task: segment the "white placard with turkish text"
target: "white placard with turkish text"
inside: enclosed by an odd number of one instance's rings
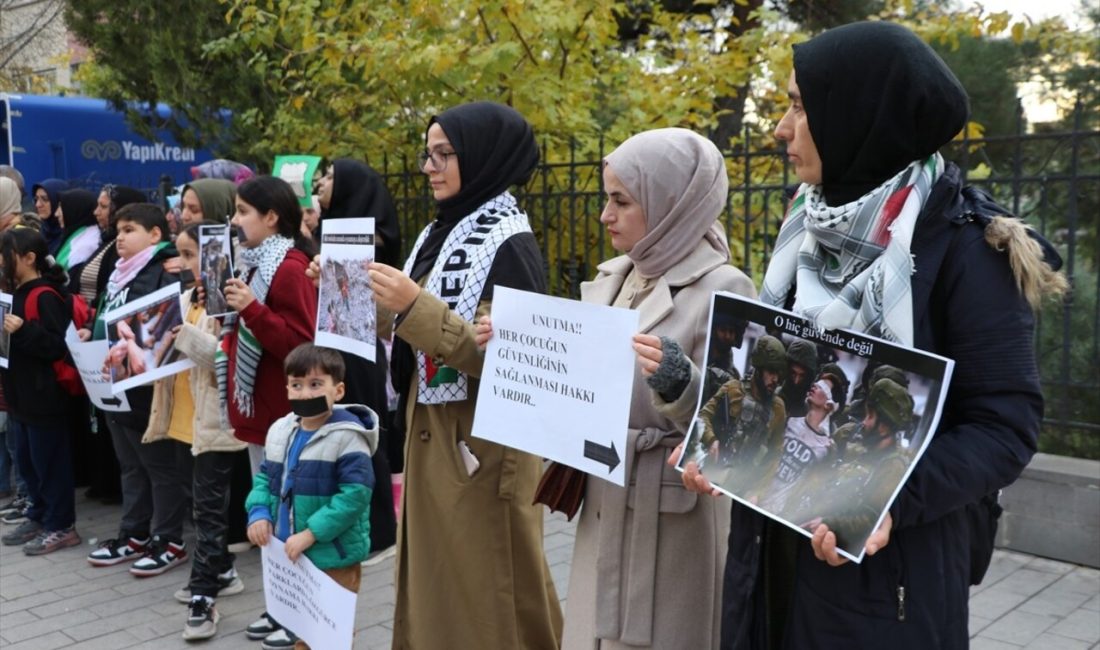
[[[287,557],[283,543],[272,535],[267,545],[262,548],[263,584],[267,613],[274,619],[308,643],[310,647],[338,650],[352,647],[357,594],[343,587],[317,567],[303,554],[294,563]]]
[[[639,317],[636,311],[547,296],[498,286],[494,291],[492,314],[493,334],[486,348],[472,435],[557,461],[621,486],[625,484],[625,459],[629,413],[636,360],[631,338],[638,328]]]

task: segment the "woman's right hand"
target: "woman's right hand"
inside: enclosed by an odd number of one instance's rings
[[[311,280],[315,288],[319,288],[321,276],[321,259],[320,255],[315,255],[312,259],[305,273],[307,277]]]
[[[479,349],[483,351],[486,347],[488,342],[493,336],[492,323],[489,315],[485,315],[480,318],[475,327],[475,341]]]
[[[92,333],[88,328],[82,328],[77,331],[77,335],[81,342],[86,342],[91,339]]]
[[[713,496],[720,496],[721,492],[711,484],[707,478],[700,472],[696,463],[692,461],[686,464],[681,478],[686,490],[700,494],[709,494]],[[673,450],[668,460],[669,466],[674,467],[678,465],[684,449],[684,444],[682,443]]]

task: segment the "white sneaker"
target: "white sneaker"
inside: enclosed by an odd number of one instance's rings
[[[215,607],[212,599],[201,597],[190,600],[189,613],[182,635],[183,640],[190,641],[208,639],[216,635],[217,626],[220,616]]]
[[[255,547],[250,541],[245,541],[243,542],[239,542],[228,544],[227,549],[230,553],[238,554],[239,553],[244,553]]]
[[[283,627],[264,638],[261,644],[262,650],[286,650],[294,647],[298,637]]]
[[[217,593],[217,598],[235,595],[243,592],[245,587],[239,576],[235,574],[230,577],[225,577],[219,576],[219,589]],[[192,596],[189,585],[177,590],[174,594],[174,598],[179,602],[183,604],[187,604],[191,602]]]

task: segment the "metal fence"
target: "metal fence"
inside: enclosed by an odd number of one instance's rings
[[[1083,128],[1084,111],[1078,106],[1069,129],[1025,132],[1022,114],[1015,133],[956,141],[943,150],[945,157],[958,163],[970,183],[984,187],[1004,205],[1055,244],[1064,259],[1064,271],[1075,289],[1064,303],[1049,306],[1040,313],[1036,343],[1047,407],[1042,446],[1045,451],[1100,459],[1100,335],[1100,253],[1097,236],[1100,207],[1100,130]],[[608,150],[601,141],[591,155],[582,155],[578,143],[571,143],[562,153],[546,155],[529,182],[515,194],[528,213],[543,253],[552,294],[577,298],[580,283],[594,276],[597,264],[615,255],[598,220],[604,201],[600,161]],[[746,132],[743,147],[725,152],[730,175],[729,198],[722,218],[730,243],[734,263],[759,284],[796,178],[769,136]],[[426,180],[411,159],[385,157],[379,165],[393,194],[407,248],[433,216],[433,206]]]

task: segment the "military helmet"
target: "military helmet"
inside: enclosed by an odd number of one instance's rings
[[[785,375],[787,367],[786,352],[782,343],[775,337],[768,335],[763,335],[756,342],[751,355],[752,366],[759,370],[765,370]]]
[[[846,374],[839,364],[835,362],[829,362],[822,365],[820,369],[820,375],[831,374],[840,382],[840,386],[844,391],[846,395],[850,387],[850,382]]]
[[[795,339],[788,347],[786,351],[786,355],[789,362],[798,364],[805,368],[808,375],[813,376],[817,371],[818,362],[816,345],[809,341],[802,339]]]
[[[878,414],[896,427],[900,428],[909,422],[913,414],[914,402],[907,390],[900,384],[889,378],[884,378],[876,381],[872,386],[867,399],[868,404]]]
[[[878,380],[886,378],[890,379],[904,388],[909,387],[909,379],[905,372],[894,366],[884,364],[879,366],[872,371],[870,384],[873,386]]]

